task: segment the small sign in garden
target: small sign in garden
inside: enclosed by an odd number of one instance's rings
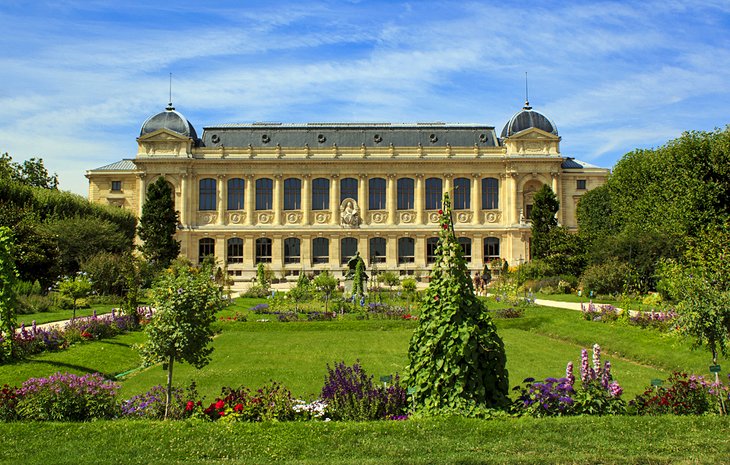
[[[718,373],[722,370],[721,369],[720,365],[711,365],[709,368],[710,372],[713,373]]]

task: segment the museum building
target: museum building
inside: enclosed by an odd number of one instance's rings
[[[499,258],[516,265],[530,258],[530,216],[534,193],[547,183],[560,199],[559,224],[576,229],[576,206],[582,194],[606,182],[609,171],[561,154],[557,125],[526,103],[506,124],[498,137],[493,126],[434,122],[406,124],[384,123],[276,123],[224,124],[204,127],[200,138],[192,124],[171,106],[145,120],[140,131],[137,155],[87,172],[90,201],[127,208],[141,216],[147,186],[162,175],[171,185],[179,218],[177,238],[181,243],[181,254],[196,262],[211,254],[238,285],[252,280],[258,263],[266,263],[277,275],[294,276],[329,268],[339,277],[348,259],[359,251],[369,269],[398,271],[401,275],[426,275],[435,259],[439,213],[444,192],[451,194],[454,226],[470,269],[481,270],[486,262]]]

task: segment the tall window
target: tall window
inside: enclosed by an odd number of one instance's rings
[[[427,263],[435,263],[437,259],[436,249],[437,249],[439,239],[436,237],[429,237],[426,241],[426,255]]]
[[[227,240],[227,263],[243,263],[243,240],[240,238],[232,238]]]
[[[256,210],[271,210],[273,207],[273,180],[269,178],[261,178],[256,180]]]
[[[272,260],[272,240],[269,238],[258,238],[255,243],[256,255],[256,263],[270,263]]]
[[[312,210],[325,210],[329,209],[329,197],[330,181],[325,178],[317,178],[312,181]]]
[[[314,238],[312,245],[312,258],[313,264],[325,264],[329,262],[329,240],[326,238]]]
[[[464,259],[467,263],[471,262],[471,253],[472,243],[470,238],[466,237],[458,237],[458,241],[462,248]]]
[[[351,198],[357,201],[358,199],[358,180],[353,178],[345,178],[340,181],[340,203],[347,198]]]
[[[341,263],[346,264],[349,260],[349,259],[357,253],[358,243],[356,238],[347,237],[342,239],[341,240],[340,254],[341,256]]]
[[[213,238],[203,238],[199,240],[199,262],[202,263],[206,256],[215,256],[215,242]]]
[[[284,210],[299,210],[301,207],[301,180],[297,178],[288,178],[284,180]]]
[[[482,209],[499,209],[499,181],[495,178],[482,178]]]
[[[454,181],[454,193],[453,208],[457,210],[466,209],[470,209],[470,186],[471,186],[469,178],[455,178]]]
[[[485,263],[500,257],[500,239],[492,237],[484,238],[484,261]]]
[[[371,264],[378,263],[385,263],[386,259],[386,239],[379,237],[369,239],[369,246],[370,258],[369,260]]]
[[[408,210],[414,208],[414,180],[411,178],[400,178],[397,182],[397,210]]]
[[[300,239],[296,238],[286,238],[284,241],[284,264],[296,263],[300,263]]]
[[[409,237],[403,237],[398,239],[398,264],[407,263],[414,263],[414,239]]]
[[[228,210],[241,210],[245,208],[244,204],[245,182],[242,178],[233,178],[228,180],[227,184],[228,188],[228,204],[227,206]]]
[[[442,197],[443,183],[441,178],[428,178],[425,183],[426,205],[426,210],[436,210],[442,208]]]
[[[199,210],[216,210],[216,180],[212,178],[204,178],[199,181]]]
[[[386,208],[386,180],[382,178],[371,178],[369,181],[369,210],[381,210]]]

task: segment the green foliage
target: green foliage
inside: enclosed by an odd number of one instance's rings
[[[295,286],[288,291],[286,295],[290,300],[294,301],[295,305],[294,311],[299,313],[299,304],[308,300],[311,299],[312,295],[311,284],[309,279],[303,271],[299,276],[298,280]]]
[[[92,287],[95,292],[100,295],[112,295],[121,296],[127,285],[128,259],[126,255],[121,255],[103,252],[90,257],[81,264],[81,271],[87,273],[93,283]]]
[[[338,281],[329,271],[325,270],[317,275],[312,282],[313,286],[322,294],[325,299],[325,312],[328,312],[328,304],[332,296],[338,285]]]
[[[213,349],[209,347],[213,336],[212,324],[215,320],[215,313],[225,305],[220,287],[213,281],[211,267],[193,268],[183,265],[177,265],[164,272],[152,290],[153,305],[156,310],[145,330],[147,341],[141,348],[142,358],[146,364],[162,363],[164,368],[168,372],[167,395],[167,405],[170,404],[172,384],[173,366],[175,361],[188,363],[199,369],[208,363]]]
[[[446,410],[468,410],[474,407],[503,407],[507,405],[508,378],[504,345],[483,303],[475,296],[471,280],[462,255],[462,250],[452,228],[449,196],[445,194],[443,202],[443,213],[440,218],[439,242],[436,250],[437,260],[430,275],[431,279],[421,307],[421,319],[411,339],[409,350],[408,383],[414,389],[413,399],[416,409],[428,414],[434,414]]]
[[[386,271],[381,273],[377,276],[378,282],[382,283],[388,286],[392,289],[395,286],[399,285],[400,281],[399,277],[395,272],[391,271]]]
[[[404,292],[411,294],[415,293],[416,292],[417,284],[416,280],[413,278],[406,278],[401,282],[401,286]]]
[[[13,258],[14,254],[12,232],[9,228],[4,227],[0,227],[0,336],[4,336],[0,342],[0,360],[14,357],[14,335],[17,324],[15,308],[15,283],[17,279],[17,272]]]
[[[79,301],[89,296],[92,291],[92,283],[85,273],[78,273],[71,277],[65,277],[62,281],[58,283],[58,289],[59,295],[64,298],[72,300],[73,318],[76,319],[76,310],[80,303]]]
[[[364,279],[365,281],[364,263],[362,260],[358,260],[355,267],[355,271],[353,276],[353,280],[352,295],[357,296],[364,295]]]
[[[32,158],[23,162],[22,164],[13,162],[8,153],[4,153],[0,155],[0,179],[14,181],[27,186],[48,189],[58,189],[58,178],[57,174],[49,175],[49,174],[43,163],[43,159]]]
[[[592,291],[597,294],[609,294],[618,295],[625,291],[630,284],[633,271],[628,264],[615,259],[603,263],[594,265],[587,267],[581,278],[581,284],[586,293]]]
[[[271,276],[270,269],[268,273],[266,267],[263,262],[257,265],[257,278],[258,286],[262,288],[267,290],[267,293],[271,282]]]
[[[544,185],[534,195],[534,201],[530,219],[531,219],[531,254],[532,258],[543,258],[547,256],[551,253],[552,246],[551,241],[551,231],[558,226],[556,215],[560,204],[555,194],[548,185]]]
[[[139,226],[137,231],[140,239],[144,242],[140,249],[145,258],[160,269],[166,268],[180,253],[180,243],[174,239],[178,223],[178,214],[175,209],[172,189],[164,177],[160,177],[150,185],[146,195]]]

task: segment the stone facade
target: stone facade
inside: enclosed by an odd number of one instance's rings
[[[427,274],[432,260],[441,195],[448,191],[453,199],[455,232],[463,243],[471,270],[481,270],[486,262],[500,257],[515,265],[529,259],[530,213],[533,194],[544,184],[550,185],[560,199],[559,223],[576,229],[576,205],[581,195],[605,182],[609,171],[561,155],[555,124],[525,119],[525,115],[544,117],[527,106],[510,121],[499,139],[492,126],[436,123],[398,124],[311,123],[302,125],[265,123],[205,127],[200,140],[187,120],[171,108],[149,119],[142,128],[136,156],[88,172],[90,201],[127,207],[140,216],[147,186],[161,175],[172,185],[180,222],[178,235],[184,255],[193,261],[212,253],[238,286],[251,281],[258,262],[267,263],[277,274],[290,276],[330,268],[339,276],[350,256],[359,250],[369,269],[394,270],[402,275]]]

